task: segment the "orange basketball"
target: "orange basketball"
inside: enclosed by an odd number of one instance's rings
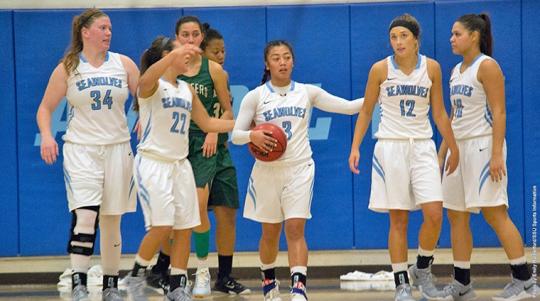
[[[282,128],[274,124],[270,123],[263,123],[254,127],[252,130],[263,130],[272,132],[271,136],[277,140],[277,145],[272,151],[268,152],[263,151],[251,142],[247,145],[250,152],[256,159],[267,162],[276,160],[280,158],[286,150],[287,144],[287,137],[285,133]]]

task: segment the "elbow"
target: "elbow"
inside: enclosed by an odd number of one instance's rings
[[[238,132],[233,130],[231,136],[231,142],[236,145],[240,145],[241,143],[239,137]]]

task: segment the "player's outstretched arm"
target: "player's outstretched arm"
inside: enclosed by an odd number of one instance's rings
[[[364,102],[364,98],[361,98],[350,101],[337,96],[331,94],[319,87],[312,85],[306,85],[309,97],[313,101],[313,106],[324,111],[328,112],[344,114],[350,115],[357,114],[360,110]]]

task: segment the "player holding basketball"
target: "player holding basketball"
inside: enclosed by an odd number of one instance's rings
[[[230,120],[222,120],[209,117],[191,85],[176,78],[188,69],[187,64],[190,57],[199,54],[200,50],[192,45],[185,45],[173,48],[174,42],[170,38],[158,37],[144,53],[141,59],[141,77],[139,83],[138,97],[142,134],[141,140],[137,148],[138,152],[135,161],[134,175],[145,216],[145,221],[150,228],[141,243],[131,272],[127,279],[128,292],[135,301],[147,300],[144,293],[146,269],[161,243],[172,235],[173,239],[171,254],[170,288],[165,300],[184,301],[191,300],[191,292],[187,284],[187,266],[190,249],[190,237],[192,228],[200,224],[195,183],[190,162],[187,159],[189,147],[189,128],[191,119],[206,131],[225,132],[232,129],[234,122]]]
[[[358,166],[360,155],[359,149],[369,124],[376,101],[381,105],[381,121],[376,135],[378,139],[373,154],[371,194],[369,208],[375,211],[390,213],[389,249],[396,286],[395,301],[410,301],[415,300],[412,295],[407,272],[407,228],[409,211],[421,208],[424,218],[419,235],[419,244],[417,262],[410,268],[410,274],[426,298],[430,300],[451,300],[435,287],[432,280],[431,265],[442,224],[442,195],[441,180],[435,145],[431,139],[432,131],[428,114],[431,105],[433,118],[444,139],[448,141],[451,151],[446,168],[447,173],[451,173],[457,168],[459,153],[443,103],[440,65],[436,61],[419,54],[419,44],[420,26],[414,17],[407,14],[394,18],[389,27],[389,37],[394,54],[374,64],[370,71],[365,92],[365,101],[356,124],[349,160],[349,165],[352,172],[359,174]]]
[[[287,135],[288,143],[286,151],[278,160],[271,162],[255,161],[249,181],[244,211],[244,217],[254,220],[262,224],[262,235],[259,245],[259,251],[263,281],[264,301],[280,301],[279,290],[275,275],[275,262],[279,248],[279,239],[284,221],[292,286],[291,295],[293,301],[307,301],[306,289],[308,250],[304,235],[305,221],[311,218],[310,208],[313,188],[315,167],[308,138],[309,117],[313,106],[325,111],[352,115],[362,107],[363,99],[350,101],[334,96],[315,86],[294,82],[291,78],[294,60],[293,48],[286,41],[270,41],[264,51],[265,68],[261,86],[249,92],[243,99],[232,136],[233,143],[238,144],[254,143],[258,147],[270,152],[277,141],[266,132],[258,130],[249,130],[252,121],[257,125],[263,123],[272,123],[282,128]]]
[[[87,281],[87,273],[94,247],[99,219],[101,259],[104,274],[103,279],[103,300],[123,300],[117,288],[121,251],[121,241],[120,222],[122,214],[135,211],[136,205],[135,194],[133,190],[132,167],[133,158],[124,106],[130,92],[135,95],[139,73],[137,67],[131,59],[118,53],[109,52],[112,32],[110,18],[98,9],[88,9],[73,19],[72,40],[67,53],[52,74],[37,113],[37,121],[41,135],[41,157],[48,164],[53,164],[58,156],[58,146],[51,132],[50,124],[52,114],[62,99],[66,97],[69,104],[68,125],[64,139],[63,153],[64,157],[63,168],[69,208],[72,214],[71,235],[67,246],[73,271],[72,278],[72,300],[88,300]]]
[[[512,273],[512,281],[503,291],[492,299],[497,301],[526,299],[535,296],[535,280],[527,266],[522,238],[508,214],[508,198],[507,191],[505,130],[506,122],[504,76],[497,62],[492,57],[492,46],[491,23],[489,16],[485,14],[470,14],[462,16],[453,24],[451,41],[452,53],[463,56],[463,61],[455,66],[450,79],[450,95],[452,103],[452,127],[457,139],[461,151],[460,164],[454,174],[443,176],[444,207],[448,208],[448,216],[451,226],[451,235],[454,260],[454,281],[445,288],[445,293],[457,300],[463,301],[472,300],[476,297],[470,281],[470,261],[473,245],[472,235],[469,224],[470,214],[482,212],[486,221],[496,233],[509,259]],[[447,144],[443,141],[439,154],[440,160],[444,161]]]

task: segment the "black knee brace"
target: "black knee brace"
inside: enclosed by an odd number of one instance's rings
[[[97,229],[99,222],[99,206],[90,206],[86,207],[77,208],[78,209],[82,209],[94,211],[97,213],[96,219],[94,225],[94,233],[92,234],[81,233],[75,234],[74,231],[75,227],[77,224],[77,215],[74,209],[72,212],[72,221],[70,231],[70,238],[68,242],[67,248],[67,252],[71,254],[76,254],[88,256],[92,256],[94,249],[94,245],[97,233]],[[92,243],[92,247],[72,245],[72,242],[87,243]]]

